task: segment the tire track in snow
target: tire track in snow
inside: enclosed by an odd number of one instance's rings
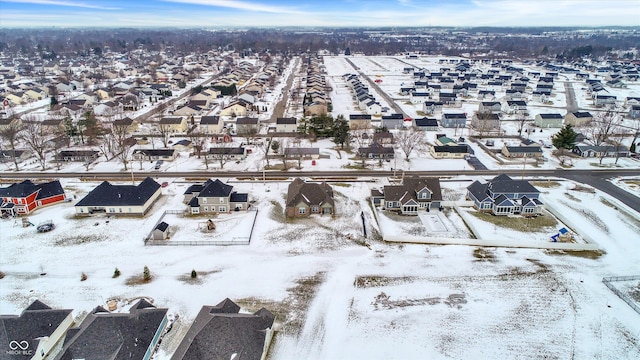
[[[353,288],[353,264],[345,264],[337,267],[329,273],[309,308],[305,323],[299,336],[291,348],[282,352],[285,358],[290,358],[314,360],[341,358],[339,352],[344,338],[343,334],[348,324],[349,304]]]

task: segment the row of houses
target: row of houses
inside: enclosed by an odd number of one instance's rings
[[[125,311],[112,312],[100,305],[89,312],[80,323],[75,323],[71,309],[54,309],[39,300],[35,300],[18,315],[0,315],[0,327],[5,330],[0,338],[0,344],[3,348],[3,359],[40,359],[49,358],[57,360],[90,359],[135,359],[148,360],[152,359],[162,339],[172,326],[167,315],[169,309],[156,307],[147,299],[140,299]],[[273,336],[275,315],[264,308],[252,313],[240,312],[241,308],[228,298],[215,305],[204,305],[187,330],[171,357],[172,360],[232,359],[241,354],[241,359],[265,360]]]

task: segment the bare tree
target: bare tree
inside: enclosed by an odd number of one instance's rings
[[[475,115],[475,120],[471,122],[473,123],[473,127],[478,134],[478,137],[483,138],[494,130],[499,132],[500,126],[500,121],[498,116],[497,125],[497,130],[495,125],[496,123],[495,114],[488,112],[477,112]]]
[[[230,153],[232,146],[233,142],[225,142],[224,137],[212,142],[208,156],[218,161],[220,165],[220,169],[223,169],[224,165],[232,158]],[[208,166],[208,163],[204,165]]]
[[[16,145],[21,136],[22,126],[19,121],[12,116],[9,120],[9,124],[0,130],[0,138],[9,143],[9,146],[12,152],[12,157],[15,167],[16,171],[19,171],[19,167],[16,154]]]
[[[115,152],[117,156],[124,166],[124,170],[126,171],[129,157],[129,153],[131,149],[135,143],[135,141],[130,135],[129,129],[127,125],[121,124],[123,125],[114,125],[111,131],[113,135],[115,142]]]
[[[52,138],[50,133],[46,132],[43,128],[42,124],[31,115],[27,115],[23,121],[24,126],[19,138],[26,144],[28,148],[32,150],[41,166],[42,170],[46,170],[46,151],[51,148],[51,142]]]
[[[409,159],[410,155],[414,149],[422,145],[424,141],[424,135],[422,132],[418,131],[413,128],[408,128],[410,129],[400,131],[396,136],[396,142],[405,155],[405,159]]]
[[[160,122],[158,126],[158,131],[160,135],[164,148],[168,148],[169,135],[171,131],[171,125]]]
[[[371,126],[369,121],[365,121],[364,123],[357,123],[352,127],[351,132],[352,136],[350,138],[355,144],[356,151],[358,152],[358,156],[360,157],[362,166],[365,167],[365,156],[360,153],[360,149],[364,147],[369,145],[371,141]]]
[[[613,107],[611,107],[604,111],[595,114],[592,122],[591,131],[591,141],[597,147],[606,145],[615,131],[620,128],[620,125],[622,118],[619,112]],[[602,151],[599,151],[599,164],[601,165],[606,152]]]
[[[518,135],[522,136],[522,132],[524,129],[525,124],[527,121],[527,119],[524,111],[517,111],[515,119],[516,121],[518,131]]]

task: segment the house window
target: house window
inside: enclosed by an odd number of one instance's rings
[[[482,209],[491,209],[492,204],[490,203],[483,203],[482,205]]]
[[[206,204],[207,202],[207,198],[202,198],[202,203]]]
[[[204,209],[205,212],[208,212],[208,206],[205,206]]]
[[[305,214],[306,212],[306,208],[302,207],[300,207],[299,210],[299,214]]]
[[[115,212],[115,208],[109,208],[109,212],[113,212],[111,213]]]
[[[226,207],[224,206],[220,206],[219,208],[219,212],[226,212]]]
[[[80,208],[80,213],[84,213],[84,209],[82,208]]]
[[[243,208],[243,205],[241,204],[236,204],[236,208],[241,209]]]
[[[219,201],[219,203],[225,203],[225,198],[220,198]]]
[[[319,207],[317,206],[312,206],[311,208],[311,212],[316,213],[319,211]]]
[[[534,208],[525,208],[524,211],[524,213],[532,213],[534,212]]]
[[[131,213],[132,211],[132,209],[130,208],[128,208],[128,212]]]
[[[119,212],[122,213],[123,212],[121,207],[120,209],[119,207]]]

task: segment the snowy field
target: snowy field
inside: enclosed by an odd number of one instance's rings
[[[71,202],[40,210],[28,217],[34,225],[51,218],[58,227],[45,235],[11,220],[0,221],[1,254],[0,307],[2,314],[17,314],[36,297],[54,307],[74,309],[76,316],[115,297],[124,301],[141,295],[151,298],[157,306],[169,308],[172,318],[177,318],[172,331],[165,338],[156,359],[168,359],[202,305],[216,303],[228,296],[249,312],[265,306],[276,314],[278,331],[268,359],[374,359],[523,358],[630,359],[640,357],[640,317],[601,283],[603,276],[640,274],[640,253],[636,234],[640,231],[639,214],[615,204],[615,200],[597,191],[582,191],[570,182],[555,182],[543,188],[543,200],[569,215],[572,223],[595,238],[605,254],[583,253],[573,255],[547,250],[488,248],[458,245],[438,246],[383,243],[367,197],[371,189],[384,184],[379,182],[332,183],[337,198],[337,215],[288,221],[283,214],[287,182],[230,182],[238,192],[247,192],[259,210],[252,242],[247,246],[143,246],[143,240],[164,210],[183,209],[182,194],[188,185],[183,180],[166,178],[170,184],[145,218],[108,218],[104,216],[76,219]],[[386,231],[432,233],[443,229],[421,227],[421,219],[388,217]],[[244,225],[230,226],[241,214],[217,215],[218,231],[229,239],[246,232]],[[472,236],[456,213],[445,209],[441,223],[456,237]],[[447,200],[462,200],[467,181],[443,183],[443,192]],[[65,189],[81,198],[97,183],[64,180]],[[181,227],[177,234],[197,233],[199,218],[167,218]],[[146,284],[138,282],[145,264],[151,269],[152,281]],[[364,212],[369,246],[364,246],[360,213]],[[503,231],[515,242],[530,235]],[[187,276],[194,268],[199,274],[195,281]],[[475,225],[493,233],[494,225]],[[119,278],[111,278],[116,267],[122,272]],[[625,284],[632,291],[637,284]]]

